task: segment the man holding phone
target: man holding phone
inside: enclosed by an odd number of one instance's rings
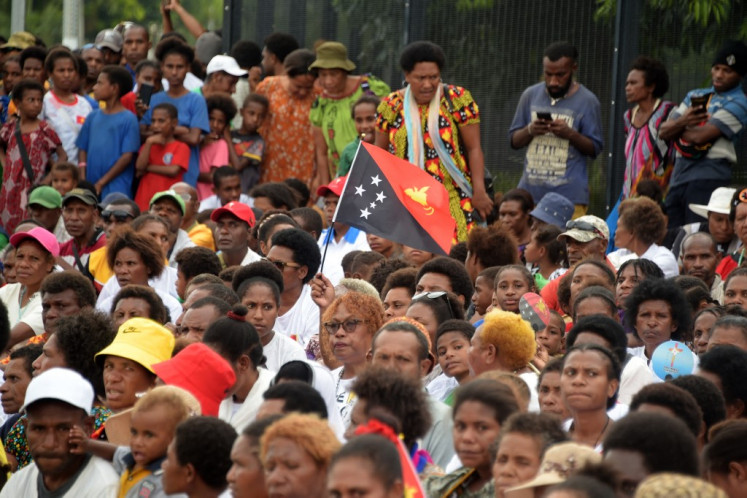
[[[509,131],[509,137],[512,148],[517,149],[527,147],[523,175],[518,186],[529,191],[537,203],[547,192],[555,192],[571,200],[575,204],[574,218],[585,214],[589,200],[587,160],[595,158],[601,151],[603,144],[600,104],[594,93],[573,79],[577,68],[578,49],[566,42],[555,42],[545,49],[543,59],[543,69],[545,80],[526,89],[522,95]]]
[[[660,126],[660,138],[673,141],[678,152],[666,200],[666,210],[671,228],[703,220],[688,208],[688,204],[707,204],[711,194],[716,188],[729,185],[731,181],[732,167],[737,162],[735,143],[747,124],[747,99],[741,87],[742,79],[747,72],[747,47],[742,41],[730,41],[716,54],[711,70],[712,84],[710,88],[692,90],[672,113],[667,121]]]

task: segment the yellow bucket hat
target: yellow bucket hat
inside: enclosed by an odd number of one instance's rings
[[[95,355],[95,361],[103,361],[103,357],[110,355],[129,359],[141,365],[149,371],[155,374],[152,365],[165,361],[171,358],[175,342],[175,338],[169,329],[152,320],[145,318],[131,318],[121,325],[112,343]]]

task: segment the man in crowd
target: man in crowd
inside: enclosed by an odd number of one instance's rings
[[[151,45],[148,30],[143,26],[135,23],[129,25],[124,29],[122,55],[126,62],[125,67],[133,77],[133,83],[137,84],[135,72],[135,68],[139,62],[147,58]]]
[[[700,279],[704,281],[710,290],[712,298],[722,304],[724,295],[723,282],[720,276],[715,272],[719,261],[716,243],[713,237],[706,232],[697,232],[687,236],[683,241],[682,246],[682,274],[692,276]]]
[[[70,431],[75,426],[82,427],[87,434],[93,431],[93,419],[90,415],[94,398],[93,386],[78,373],[68,369],[52,368],[35,377],[28,385],[23,409],[28,417],[25,423],[27,441],[33,462],[12,476],[0,493],[1,498],[19,497],[84,496],[116,496],[120,479],[110,463],[100,458],[73,449],[69,443]]]
[[[238,64],[234,58],[226,55],[215,55],[207,65],[206,72],[207,76],[204,84],[199,91],[206,98],[219,93],[233,94],[236,89],[236,85],[240,77],[246,76],[247,72],[240,68]]]
[[[64,222],[62,218],[62,196],[52,187],[46,185],[36,186],[29,196],[28,203],[28,210],[30,218],[40,223],[46,229],[54,234],[60,243],[65,242],[71,238],[65,229]]]
[[[60,256],[57,263],[65,269],[74,269],[89,277],[90,275],[86,268],[90,253],[106,245],[106,236],[103,230],[97,226],[99,219],[99,211],[98,200],[95,194],[90,190],[81,188],[75,188],[66,194],[62,201],[62,215],[66,230],[72,239],[60,245]]]
[[[96,303],[96,292],[91,282],[80,273],[76,271],[54,272],[43,280],[40,290],[42,297],[42,319],[44,326],[45,338],[57,332],[57,322],[59,318],[73,316],[84,310],[93,310]]]
[[[741,80],[747,72],[747,46],[741,42],[727,42],[714,58],[711,70],[712,84],[711,88],[691,90],[682,102],[670,115],[668,120],[660,126],[660,139],[674,142],[678,152],[666,199],[666,212],[669,218],[669,227],[673,228],[700,220],[687,207],[689,203],[704,204],[715,189],[729,184],[732,176],[732,168],[737,162],[735,144],[747,124],[747,98],[742,89]]]
[[[150,201],[150,212],[166,220],[169,227],[169,247],[168,254],[169,266],[177,268],[176,255],[183,249],[189,247],[194,247],[195,245],[186,232],[180,228],[182,223],[183,218],[186,213],[186,206],[182,197],[173,190],[156,193]]]
[[[94,45],[102,52],[104,60],[104,65],[120,65],[123,43],[123,39],[120,33],[112,29],[106,29],[99,32],[95,38]]]
[[[544,82],[538,83],[526,89],[521,96],[509,133],[511,147],[517,149],[528,147],[524,165],[524,172],[518,187],[528,190],[535,200],[539,200],[548,192],[557,192],[575,204],[574,218],[585,214],[589,203],[587,160],[596,158],[603,148],[600,102],[593,93],[574,79],[577,68],[578,50],[567,42],[555,42],[545,49],[543,59]]]
[[[240,175],[238,171],[231,166],[225,166],[217,167],[213,173],[213,189],[214,195],[207,197],[200,202],[200,210],[213,210],[225,205],[230,202],[234,201],[238,201],[249,206],[253,205],[251,198],[247,195],[241,192]]]
[[[285,33],[276,32],[269,35],[264,41],[264,47],[262,50],[262,59],[261,64],[266,76],[281,76],[285,75],[284,60],[287,55],[300,47],[297,41],[293,36]]]
[[[214,235],[221,263],[224,268],[236,265],[244,266],[259,260],[260,256],[249,248],[249,241],[252,236],[252,228],[256,222],[253,212],[250,207],[239,202],[232,201],[212,212],[211,219],[216,225]]]

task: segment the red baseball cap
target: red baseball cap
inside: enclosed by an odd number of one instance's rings
[[[218,416],[219,406],[229,390],[234,384],[236,380],[235,374],[229,363],[221,356],[203,343],[193,343],[186,347],[171,359],[152,365],[153,371],[168,385],[173,385],[187,390],[199,400],[202,410],[202,414],[208,416]]]
[[[317,196],[324,196],[328,194],[328,193],[332,193],[338,196],[341,196],[348,176],[344,176],[333,179],[329,184],[320,186],[317,190]]]
[[[212,221],[217,222],[220,216],[226,213],[230,214],[243,221],[249,224],[250,228],[254,226],[256,222],[255,216],[251,208],[247,205],[237,201],[233,201],[213,211],[210,217]]]

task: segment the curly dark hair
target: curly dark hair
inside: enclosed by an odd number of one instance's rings
[[[210,346],[230,363],[235,364],[243,354],[248,356],[255,369],[264,364],[266,360],[263,354],[263,349],[259,335],[253,325],[245,320],[248,310],[245,306],[238,304],[233,306],[232,311],[233,316],[222,317],[212,323],[204,333],[202,342]]]
[[[647,279],[640,283],[627,298],[625,302],[625,319],[627,327],[633,330],[634,336],[639,337],[635,328],[635,324],[640,305],[645,301],[660,300],[668,302],[673,321],[678,328],[671,334],[671,340],[679,340],[692,329],[692,313],[688,302],[682,290],[663,279]]]
[[[109,316],[101,312],[90,310],[84,310],[73,316],[61,317],[57,323],[57,331],[54,336],[57,342],[58,347],[65,359],[67,367],[79,373],[93,385],[96,395],[104,397],[103,369],[102,364],[94,361],[94,355],[110,344],[116,335],[116,331]]]
[[[421,267],[416,277],[416,285],[420,282],[421,278],[428,273],[434,273],[443,275],[447,277],[451,283],[452,291],[459,296],[463,296],[465,309],[469,306],[473,290],[473,286],[469,275],[464,265],[453,259],[441,256],[430,260],[424,263]]]
[[[217,93],[211,95],[205,99],[206,101],[208,113],[209,114],[214,110],[219,110],[224,114],[227,127],[237,114],[236,105],[230,95],[225,93]]]
[[[296,199],[291,189],[284,182],[268,182],[254,186],[250,193],[251,198],[264,197],[268,199],[273,208],[289,211],[297,207]]]
[[[513,413],[501,428],[501,433],[495,442],[491,447],[494,451],[491,460],[495,460],[495,455],[503,437],[507,434],[512,433],[518,433],[529,437],[535,439],[540,452],[540,459],[542,459],[547,448],[555,444],[568,441],[568,437],[562,427],[559,419],[555,416],[542,413]]]
[[[470,342],[476,330],[472,324],[464,320],[458,319],[449,319],[439,324],[436,334],[435,340],[436,344],[433,346],[437,346],[439,338],[447,333],[456,332],[462,334]]]
[[[548,58],[551,62],[555,62],[565,57],[569,58],[575,62],[578,58],[578,49],[573,45],[566,41],[556,41],[546,47],[543,52],[543,57]]]
[[[292,52],[299,49],[299,43],[291,34],[280,32],[273,32],[264,39],[264,45],[267,51],[275,55],[279,61],[284,62],[285,58]]]
[[[368,268],[378,266],[387,259],[380,253],[373,251],[362,251],[354,257],[351,267],[351,271],[353,274],[357,273],[366,272]]]
[[[721,388],[727,408],[741,403],[743,405],[741,417],[747,416],[747,383],[743,381],[747,376],[747,352],[735,346],[729,345],[721,345],[714,348],[700,356],[700,370],[712,373],[721,380]]]
[[[414,266],[399,258],[390,258],[374,269],[374,270],[369,281],[381,294],[388,278],[390,275],[399,270],[407,268],[414,268]],[[417,282],[417,278],[415,278],[415,282],[413,285],[413,295],[415,291],[415,286]]]
[[[47,74],[51,76],[53,72],[56,61],[63,59],[70,59],[76,72],[78,71],[78,62],[73,53],[68,48],[61,46],[59,46],[49,51],[44,62],[44,67]]]
[[[164,62],[165,57],[173,53],[183,56],[188,65],[191,65],[194,60],[195,56],[194,50],[182,40],[181,40],[176,37],[169,37],[161,40],[157,45],[155,49],[155,56],[158,61],[162,63]]]
[[[197,416],[189,418],[177,426],[173,443],[177,459],[180,465],[185,466],[191,463],[195,472],[207,486],[215,490],[222,490],[227,486],[226,476],[232,464],[230,457],[231,448],[237,436],[236,432],[232,426],[226,422],[215,417],[201,416]]]
[[[321,255],[317,243],[310,234],[300,229],[292,228],[294,229],[284,229],[274,234],[272,238],[272,245],[285,247],[291,250],[293,254],[293,262],[307,267],[308,271],[302,282],[307,284],[318,271],[321,260]]]
[[[444,69],[446,62],[444,51],[439,45],[429,41],[417,41],[409,44],[402,50],[399,62],[401,69],[406,73],[412,72],[416,64],[423,62],[431,62],[436,64],[441,72]]]
[[[516,264],[519,260],[518,247],[518,242],[508,229],[497,225],[492,225],[488,227],[482,227],[476,226],[470,231],[467,242],[467,249],[470,255],[476,257],[480,265],[484,268],[495,266],[499,266]]]
[[[276,305],[280,306],[280,296],[283,291],[282,275],[279,275],[279,270],[270,264],[277,274],[270,272],[266,265],[263,265],[263,268],[254,268],[252,272],[247,272],[243,274],[239,274],[241,278],[240,282],[236,291],[238,296],[242,300],[250,289],[257,285],[264,285],[272,292]],[[281,279],[279,284],[277,279],[278,274]],[[259,261],[252,264],[263,263]],[[234,282],[238,281],[235,278]]]
[[[127,225],[116,229],[112,232],[111,237],[107,242],[107,261],[111,269],[115,268],[116,257],[120,251],[126,248],[130,249],[138,253],[148,271],[148,276],[154,278],[161,275],[165,267],[164,257],[160,248],[153,238],[135,231]]]
[[[573,347],[579,334],[583,332],[588,332],[597,335],[603,339],[609,344],[608,348],[614,353],[621,364],[625,362],[627,354],[627,337],[624,329],[618,322],[606,316],[600,315],[593,315],[585,317],[578,321],[568,333],[566,337],[566,347],[569,349]]]
[[[685,423],[696,438],[698,437],[703,427],[703,414],[694,397],[688,391],[669,383],[654,383],[643,387],[634,395],[629,406],[630,412],[636,412],[644,404],[659,406],[669,409],[673,413],[675,417],[679,418]]]
[[[414,295],[415,291],[417,269],[410,267],[397,270],[389,274],[381,291],[380,295],[383,300],[391,289],[396,288],[405,288],[410,296]],[[385,262],[381,264],[387,264]]]
[[[505,271],[512,270],[520,272],[526,281],[529,292],[536,292],[537,290],[536,284],[534,279],[530,271],[524,265],[518,264],[512,264],[508,265],[500,266],[495,275],[493,281],[493,290],[497,289],[501,274]]]
[[[133,90],[133,80],[131,75],[128,70],[121,66],[115,65],[106,65],[101,70],[101,74],[106,74],[109,80],[112,85],[117,85],[118,89],[118,97],[121,97]]]
[[[693,396],[698,404],[701,410],[706,428],[706,440],[707,442],[710,429],[718,423],[726,419],[726,410],[724,397],[715,384],[707,379],[694,375],[685,375],[673,379],[668,382],[685,390]]]
[[[76,296],[78,306],[82,308],[88,307],[93,308],[96,304],[96,291],[90,280],[77,271],[69,270],[68,271],[54,272],[45,277],[41,285],[40,289],[42,296],[46,294],[55,294],[63,292],[67,290],[72,290]]]
[[[110,314],[113,315],[120,300],[128,298],[142,299],[149,305],[149,318],[161,324],[167,323],[170,319],[170,314],[160,297],[151,287],[138,285],[127,285],[119,290],[113,299],[111,305]]]
[[[330,472],[336,463],[348,459],[353,459],[357,462],[362,460],[368,462],[374,476],[383,483],[385,491],[391,490],[395,483],[402,480],[402,468],[397,447],[385,437],[377,434],[363,434],[349,440],[333,457],[329,466]]]
[[[44,88],[42,84],[37,80],[26,78],[15,84],[12,91],[12,99],[16,102],[21,102],[23,98],[24,93],[28,91],[39,91],[43,96],[44,92]]]
[[[577,352],[588,352],[592,351],[607,359],[607,376],[610,380],[614,379],[620,382],[622,369],[621,363],[618,359],[618,355],[609,349],[597,344],[589,343],[585,343],[574,346],[568,349],[563,359],[563,366],[567,362],[572,353]],[[619,383],[618,389],[607,401],[607,411],[615,406],[619,393]]]
[[[21,51],[19,55],[19,63],[22,70],[25,63],[27,59],[33,59],[40,60],[44,64],[48,52],[45,48],[40,46],[33,45],[28,47]]]
[[[455,396],[452,411],[452,416],[456,416],[462,404],[469,401],[474,401],[479,403],[494,410],[494,418],[502,426],[509,417],[520,410],[513,390],[507,385],[491,379],[482,379],[478,378],[458,387],[455,392]]]
[[[744,443],[747,438],[747,420],[730,420],[714,428],[710,443],[703,450],[704,470],[720,473],[726,475],[730,473],[731,462],[742,462],[747,461],[747,447]]]
[[[9,359],[11,360],[20,359],[24,359],[24,369],[30,377],[33,375],[32,363],[43,353],[43,346],[40,344],[30,344],[14,350],[10,352]]]
[[[643,55],[635,59],[631,65],[631,70],[637,70],[644,73],[645,86],[654,86],[652,94],[654,98],[660,98],[669,90],[669,78],[666,68],[663,63],[656,59]]]
[[[284,404],[282,411],[285,413],[298,412],[296,413],[315,414],[324,419],[328,419],[328,411],[325,402],[320,393],[309,384],[299,380],[284,380],[283,382],[277,383],[265,391],[262,396],[266,400],[283,400]]]
[[[248,40],[240,40],[235,42],[231,49],[230,54],[237,62],[241,68],[249,68],[261,65],[261,47],[255,42]]]
[[[221,265],[220,260],[214,251],[199,246],[189,247],[183,249],[176,255],[175,260],[178,265],[178,269],[188,281],[200,274],[208,273],[218,275],[221,271]]]
[[[419,380],[407,377],[398,372],[375,366],[371,366],[358,375],[351,389],[361,399],[365,401],[365,412],[367,416],[373,408],[383,408],[397,418],[401,425],[405,445],[409,448],[429,431],[432,421],[427,399]]]
[[[629,414],[612,425],[603,442],[603,450],[605,455],[612,450],[625,450],[640,454],[643,458],[646,469],[650,474],[662,472],[672,472],[699,477],[698,453],[696,439],[683,421],[673,417],[659,413],[637,412]]]
[[[502,198],[500,204],[507,201],[515,201],[520,204],[520,208],[524,213],[528,213],[534,209],[535,203],[533,198],[530,192],[522,188],[514,188],[505,193]]]
[[[465,264],[468,254],[467,243],[463,241],[455,244],[450,248],[448,255],[449,257],[458,261],[463,264]]]
[[[646,197],[627,198],[620,204],[619,213],[618,226],[622,225],[632,234],[643,243],[648,245],[660,242],[666,233],[666,218],[659,204],[652,200]]]

